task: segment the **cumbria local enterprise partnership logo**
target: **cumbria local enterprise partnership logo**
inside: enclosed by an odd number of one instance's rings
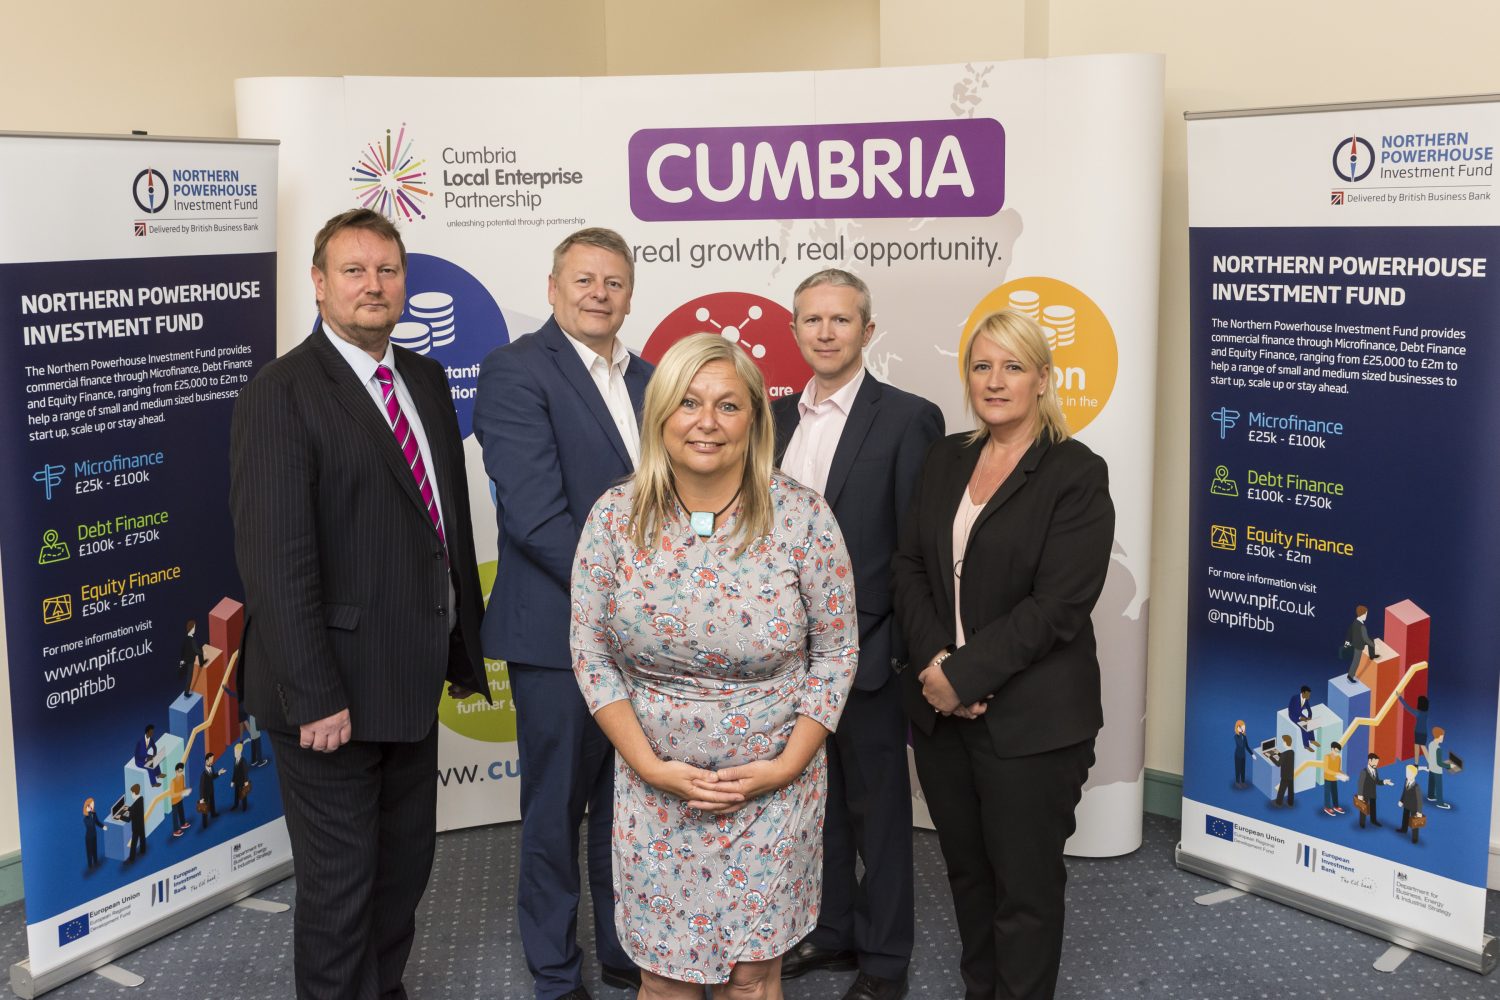
[[[927,121],[649,129],[637,131],[628,142],[630,204],[635,217],[645,221],[842,218],[989,217],[1004,205],[1005,129],[993,118]]]

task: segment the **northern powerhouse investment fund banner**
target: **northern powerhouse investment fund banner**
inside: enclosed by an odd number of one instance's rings
[[[1500,105],[1439,104],[1194,120],[1189,123],[1192,378],[1189,651],[1182,849],[1261,886],[1457,961],[1480,965],[1491,810],[1500,638],[1500,527],[1495,518],[1500,469],[1492,459],[1500,422],[1496,317],[1500,315],[1500,188],[1495,187]],[[1242,720],[1249,752],[1237,774],[1235,729]],[[1423,813],[1415,838],[1402,799]]]
[[[774,395],[798,394],[810,377],[789,332],[791,293],[801,278],[828,265],[853,269],[872,286],[877,330],[866,357],[874,374],[938,402],[954,431],[968,427],[956,357],[968,329],[988,311],[1009,306],[1028,310],[1051,332],[1068,419],[1084,441],[1108,458],[1119,517],[1115,559],[1097,615],[1109,718],[1072,849],[1085,853],[1123,853],[1139,843],[1160,187],[1162,62],[1150,55],[836,72],[593,79],[257,79],[238,83],[239,134],[281,138],[283,337],[300,338],[315,308],[306,277],[311,238],[325,218],[351,205],[370,205],[396,220],[411,252],[408,309],[394,339],[445,363],[467,445],[478,551],[492,576],[496,549],[493,500],[471,429],[478,364],[491,349],[537,329],[550,313],[545,294],[552,249],[568,232],[588,224],[617,228],[636,249],[636,288],[622,338],[651,361],[688,333],[719,330],[758,360]],[[445,701],[441,713],[440,825],[461,826],[516,817],[515,719],[502,663],[491,663],[496,706]]]
[[[269,748],[238,710],[238,652],[244,621],[227,504],[229,420],[238,389],[274,354],[276,148],[264,143],[0,134],[0,467],[0,541],[31,986],[60,968],[88,969],[88,956],[150,938],[153,925],[182,923],[185,913],[289,866],[275,767],[252,765],[269,759]],[[251,782],[248,797],[234,792],[236,751]],[[184,672],[181,660],[201,652],[202,667]]]

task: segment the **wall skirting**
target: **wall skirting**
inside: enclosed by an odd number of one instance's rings
[[[23,898],[23,887],[20,851],[0,855],[0,906],[9,904]]]
[[[1181,775],[1160,771],[1147,767],[1145,771],[1144,808],[1147,813],[1180,820],[1183,779]]]

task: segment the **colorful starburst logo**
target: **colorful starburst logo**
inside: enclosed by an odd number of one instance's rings
[[[393,221],[427,217],[420,205],[420,200],[432,197],[432,192],[424,186],[426,181],[425,160],[416,160],[412,151],[412,142],[406,136],[404,123],[393,142],[390,129],[386,130],[384,143],[374,142],[367,144],[352,168],[355,195],[362,207],[377,211]]]

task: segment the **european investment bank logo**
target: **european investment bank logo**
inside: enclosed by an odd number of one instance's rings
[[[1341,180],[1352,183],[1362,181],[1372,171],[1375,161],[1375,157],[1372,145],[1368,140],[1357,135],[1352,135],[1341,140],[1335,147],[1332,158],[1332,165],[1335,173]]]
[[[157,169],[148,167],[137,174],[133,184],[133,194],[135,202],[142,211],[153,214],[161,212],[166,206],[170,195],[170,188],[164,174]]]

